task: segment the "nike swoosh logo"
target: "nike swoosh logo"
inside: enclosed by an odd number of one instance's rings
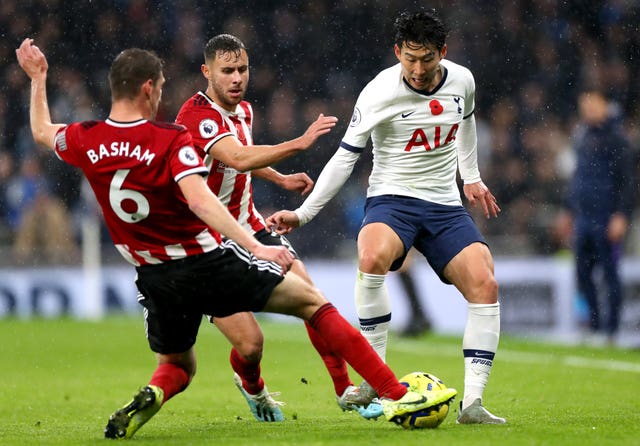
[[[475,352],[475,356],[483,357],[487,357],[491,356],[491,353],[485,353]]]
[[[411,403],[413,404],[422,404],[427,402],[427,397],[423,395],[422,394],[422,398],[418,401],[415,401]]]
[[[414,405],[421,405],[427,402],[428,400],[427,396],[421,394],[419,399],[417,399],[413,401],[409,401],[403,404]]]
[[[402,118],[405,118],[413,114],[414,112],[415,114],[415,110],[413,111],[412,111],[408,113],[403,113],[401,114]]]

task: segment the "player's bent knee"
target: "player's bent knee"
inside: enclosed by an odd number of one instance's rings
[[[382,275],[388,272],[392,262],[395,259],[389,259],[388,256],[381,252],[369,250],[359,252],[359,270],[365,273],[372,274],[378,274]]]
[[[497,281],[492,274],[484,283],[484,290],[483,295],[485,296],[486,302],[484,303],[492,304],[498,302],[499,289],[499,285]]]
[[[468,299],[470,303],[487,304],[494,304],[498,302],[498,298],[499,286],[497,281],[493,275],[488,275],[478,284],[474,288],[471,298]]]

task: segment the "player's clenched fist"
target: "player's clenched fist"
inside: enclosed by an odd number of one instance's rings
[[[295,212],[286,210],[282,210],[275,213],[268,217],[266,221],[266,226],[279,234],[286,234],[290,233],[293,229],[299,227],[300,223],[298,217]]]

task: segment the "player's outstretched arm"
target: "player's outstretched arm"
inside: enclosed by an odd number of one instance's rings
[[[289,217],[278,222],[282,227],[281,229],[282,233],[290,232],[293,227],[301,226],[312,220],[337,193],[348,178],[353,170],[354,165],[360,155],[354,152],[339,148],[331,159],[326,164],[317,180],[316,185],[313,191],[299,208],[294,211],[295,216],[295,220]],[[295,222],[296,226],[289,225]],[[288,230],[286,226],[291,226]]]
[[[338,191],[346,181],[352,172],[355,163],[359,157],[359,154],[340,148],[328,162],[323,169],[317,181],[316,187],[310,195],[300,207],[295,211],[282,210],[275,213],[268,217],[266,221],[267,227],[280,234],[285,234],[290,233],[293,229],[303,225],[311,221]]]
[[[272,168],[265,168],[252,171],[252,174],[265,180],[272,182],[282,188],[289,191],[297,192],[304,196],[312,190],[314,183],[312,179],[307,174],[302,172],[290,174],[283,174]]]
[[[236,137],[229,137],[223,138],[214,144],[209,150],[209,155],[242,172],[267,167],[291,156],[312,146],[320,136],[330,132],[337,122],[337,117],[321,115],[313,122],[302,136],[276,145],[264,145],[244,146]]]
[[[33,44],[33,39],[25,38],[16,52],[16,56],[19,64],[31,80],[30,115],[30,123],[33,136],[35,141],[52,149],[54,148],[54,138],[56,133],[59,128],[64,126],[64,124],[52,124],[47,98],[46,85],[48,67],[48,63],[45,56],[39,48]]]
[[[286,234],[290,233],[293,229],[299,227],[300,225],[299,219],[295,212],[287,210],[282,210],[276,212],[270,216],[266,220],[266,226],[279,234]]]
[[[303,135],[298,138],[296,138],[305,150],[314,144],[320,136],[329,133],[336,124],[338,120],[335,116],[324,116],[323,114],[319,114],[318,118],[309,126]]]
[[[209,226],[218,232],[241,245],[254,254],[258,258],[275,262],[281,266],[284,274],[289,269],[294,259],[292,254],[283,246],[266,246],[257,241],[248,231],[241,226],[228,210],[211,191],[203,178],[199,175],[194,174],[182,178],[178,183],[192,211]]]

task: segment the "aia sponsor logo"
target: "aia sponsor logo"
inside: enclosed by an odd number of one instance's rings
[[[429,130],[432,134],[427,134],[428,130],[418,129],[414,130],[413,134],[404,149],[406,153],[417,147],[418,148],[422,147],[424,150],[428,151],[436,149],[442,145],[446,145],[455,140],[457,131],[459,127],[459,124],[454,124],[448,131],[443,141],[442,139],[443,131],[441,126],[436,126]]]

